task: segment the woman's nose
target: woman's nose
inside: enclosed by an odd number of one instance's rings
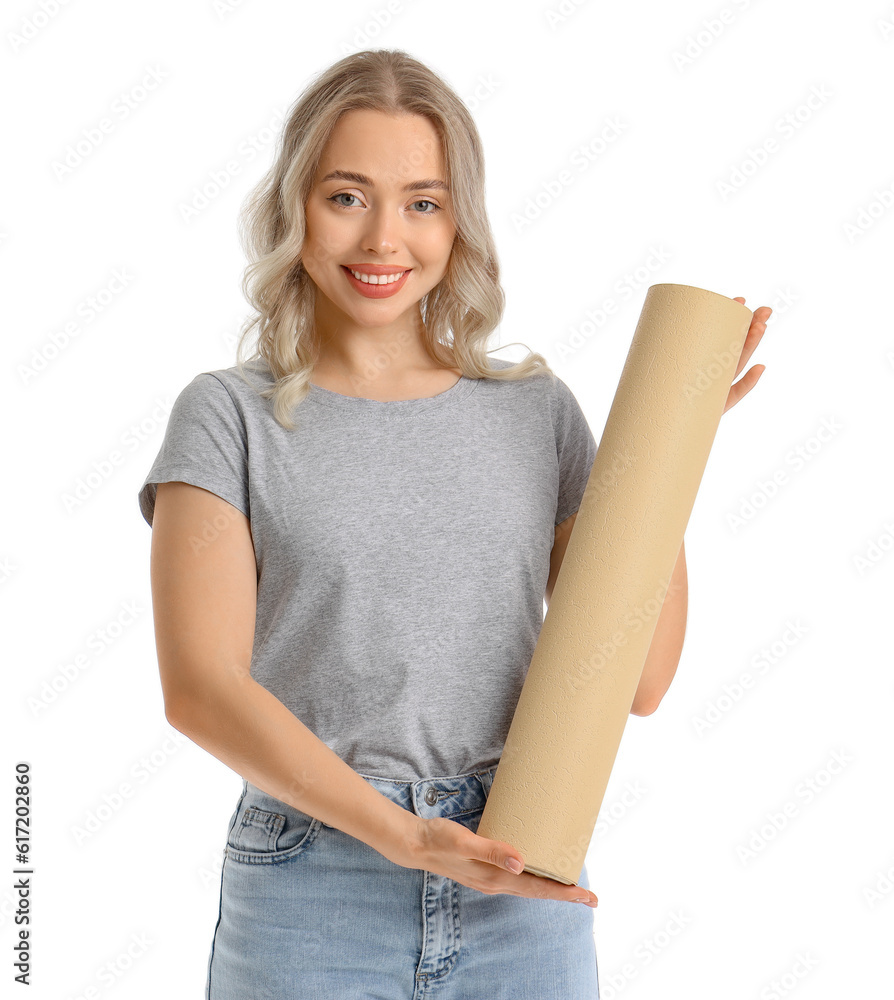
[[[378,252],[396,249],[400,242],[400,231],[401,221],[396,213],[385,210],[372,210],[366,218],[363,236],[364,248]]]

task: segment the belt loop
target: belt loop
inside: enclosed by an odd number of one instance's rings
[[[493,769],[488,769],[476,772],[476,775],[479,779],[486,797],[488,796],[493,782]]]

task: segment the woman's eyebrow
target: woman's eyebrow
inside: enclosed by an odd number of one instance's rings
[[[344,180],[371,187],[375,187],[374,181],[365,174],[337,169],[330,172],[321,179],[321,183],[330,180]],[[448,190],[447,184],[440,179],[424,179],[417,181],[411,182],[403,186],[401,190],[405,192],[424,189]]]

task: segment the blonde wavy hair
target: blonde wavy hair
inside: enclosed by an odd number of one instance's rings
[[[493,235],[486,215],[483,148],[478,130],[466,105],[436,73],[400,49],[361,50],[338,61],[318,75],[290,107],[271,169],[249,195],[239,212],[240,238],[249,262],[242,281],[243,294],[257,313],[244,323],[237,346],[237,371],[265,397],[274,399],[274,418],[286,429],[293,430],[292,410],[306,397],[320,349],[313,326],[316,288],[301,261],[306,229],[304,210],[325,145],[341,115],[352,109],[372,109],[394,115],[410,113],[428,118],[441,138],[457,233],[444,278],[420,300],[423,346],[438,367],[459,368],[466,377],[516,380],[542,373],[554,375],[544,356],[533,352],[512,366],[495,369],[488,362],[487,343],[502,316],[505,302]],[[245,376],[246,367],[262,359],[270,369],[274,382],[261,389]],[[256,326],[258,335],[253,354],[247,355],[246,340]]]

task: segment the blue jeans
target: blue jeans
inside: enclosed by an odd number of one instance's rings
[[[205,1000],[429,1000],[599,1000],[592,908],[580,903],[479,892],[438,874],[396,865],[364,842],[307,815],[246,782],[229,825],[221,881],[220,907],[209,958]],[[446,816],[476,833],[497,766],[462,775],[409,781],[361,775],[381,793],[421,817]],[[578,884],[589,888],[585,864]]]

